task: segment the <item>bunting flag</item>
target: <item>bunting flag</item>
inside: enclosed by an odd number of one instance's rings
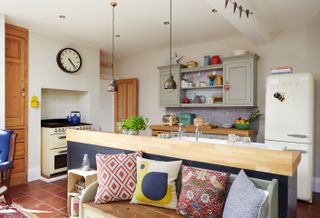
[[[225,0],[225,7],[226,9],[229,3],[233,4],[233,13],[235,13],[238,9],[239,13],[239,18],[243,17],[242,16],[242,13],[245,12],[247,18],[249,18],[250,15],[253,15],[253,11],[248,10],[250,9],[245,9],[241,4],[240,6],[237,2],[230,0]]]

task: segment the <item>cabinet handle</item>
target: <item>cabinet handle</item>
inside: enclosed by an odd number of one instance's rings
[[[226,81],[224,86],[224,90],[227,91],[229,91],[231,87],[229,83],[229,82]]]
[[[22,97],[25,97],[26,94],[24,88],[20,93]]]
[[[288,134],[286,135],[290,137],[301,138],[307,138],[307,135],[301,134]]]

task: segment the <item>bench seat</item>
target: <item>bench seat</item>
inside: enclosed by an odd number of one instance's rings
[[[109,217],[126,218],[130,217],[153,218],[182,218],[182,216],[178,214],[173,210],[162,208],[150,206],[131,204],[127,201],[116,202],[112,202],[105,204],[96,204],[92,201],[83,204],[83,217],[88,218],[105,218]]]
[[[111,202],[104,204],[94,204],[94,200],[97,190],[98,182],[94,182],[88,187],[84,191],[80,199],[80,218],[122,218],[134,217],[149,218],[164,218],[168,217],[173,218],[179,218],[184,216],[177,214],[175,210],[173,210],[157,207],[138,204],[130,204],[129,201]],[[259,188],[265,190],[269,192],[268,201],[269,207],[268,218],[278,218],[278,182],[275,178],[271,181],[269,181],[253,178],[249,179]],[[227,193],[236,177],[235,175],[230,175],[228,183]],[[176,185],[179,186],[179,183]]]

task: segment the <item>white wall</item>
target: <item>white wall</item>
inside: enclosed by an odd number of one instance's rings
[[[302,29],[293,29],[279,32],[272,34],[271,42],[263,45],[255,45],[241,36],[220,41],[214,41],[178,48],[174,48],[178,53],[184,55],[183,63],[189,60],[194,60],[203,65],[203,56],[217,54],[224,56],[230,56],[232,51],[236,49],[247,49],[252,52],[257,53],[260,57],[258,64],[258,106],[263,113],[265,109],[265,84],[266,78],[270,73],[270,68],[276,66],[291,65],[295,72],[309,72],[313,74],[316,80],[316,116],[315,120],[316,126],[316,141],[315,148],[316,154],[315,159],[316,163],[315,170],[316,176],[320,178],[320,134],[318,134],[320,129],[320,102],[319,98],[320,94],[320,45],[319,41],[320,37],[320,30],[319,26],[312,26]],[[162,50],[146,54],[138,54],[122,59],[119,65],[119,69],[120,77],[137,77],[139,80],[139,110],[140,114],[150,118],[150,124],[160,123],[161,117],[165,112],[164,108],[159,107],[159,74],[156,66],[167,64],[169,47]],[[259,140],[263,142],[264,134],[264,121],[262,118],[260,131]]]
[[[107,92],[107,86],[110,84],[111,80],[100,80],[100,109],[99,113],[100,119],[100,130],[102,131],[113,132],[114,130],[114,95]]]
[[[2,14],[0,14],[0,129],[4,129],[5,127],[5,16]]]
[[[99,128],[99,49],[95,49],[43,35],[31,32],[29,32],[29,99],[34,95],[38,96],[41,100],[41,89],[44,88],[83,91],[88,92],[90,101],[89,122],[92,122],[95,126],[95,128]],[[29,181],[37,179],[40,177],[40,173],[41,129],[40,123],[41,117],[41,108],[31,108],[29,105],[29,115],[28,154],[28,169],[29,167],[28,178]],[[56,63],[56,55],[60,49],[65,47],[71,47],[79,51],[83,61],[82,68],[77,72],[73,74],[68,74],[59,69]]]
[[[90,122],[89,118],[90,102],[89,93],[82,91],[75,91],[55,89],[42,89],[41,110],[41,119],[49,119],[66,118],[66,116],[70,114],[71,111],[81,111],[81,122]]]

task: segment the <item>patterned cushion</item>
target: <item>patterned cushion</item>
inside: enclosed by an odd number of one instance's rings
[[[151,160],[139,157],[137,159],[137,185],[131,203],[138,203],[145,204],[167,208],[172,209],[176,209],[177,203],[176,182],[182,161],[174,161],[168,162]]]
[[[226,190],[230,173],[224,173],[185,166],[183,166],[182,173],[182,188],[178,205],[177,212],[184,216],[191,217],[204,217],[221,218],[223,210],[226,194]]]
[[[242,169],[234,181],[230,189],[226,202],[225,208],[223,214],[223,218],[232,218],[236,217],[241,218],[258,218],[267,217],[268,213],[268,203],[267,199],[269,192],[256,188],[254,184],[248,178]]]
[[[96,154],[98,184],[99,184],[95,198],[95,203],[106,203],[112,201],[131,200],[136,184],[136,161],[137,157],[142,156],[142,152],[133,152],[135,153],[125,154],[123,153],[114,155],[104,154]]]

